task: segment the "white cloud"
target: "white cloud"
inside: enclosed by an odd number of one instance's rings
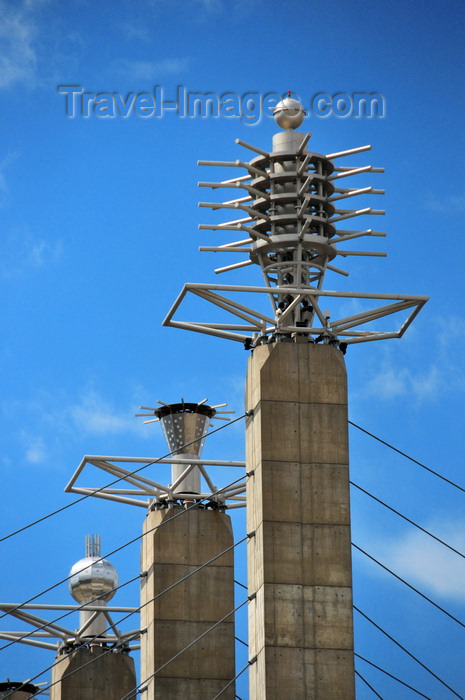
[[[3,422],[9,421],[13,427],[9,431],[16,434],[20,453],[24,460],[32,464],[39,464],[54,468],[58,464],[65,448],[69,448],[70,442],[94,437],[117,436],[124,438],[135,434],[138,439],[153,439],[154,431],[144,425],[141,420],[134,417],[137,402],[131,399],[127,403],[127,409],[118,409],[95,390],[89,389],[84,391],[77,402],[68,401],[62,395],[57,402],[57,395],[42,394],[36,398],[26,401],[9,401],[0,405]],[[16,429],[19,417],[22,424],[26,415],[28,430]],[[60,408],[50,408],[58,403]]]
[[[143,80],[151,83],[167,76],[178,75],[188,68],[188,60],[185,58],[166,58],[158,61],[129,60],[125,59],[118,62],[117,70],[120,74],[135,80]]]
[[[35,45],[37,30],[34,15],[35,3],[27,2],[20,4],[12,4],[2,1],[0,5],[0,88],[7,88],[17,83],[32,82],[36,73],[37,63],[37,55]]]
[[[384,543],[378,543],[377,549],[384,552],[379,560],[410,583],[426,594],[433,594],[441,597],[465,601],[465,560],[428,536],[418,531],[413,531],[405,537],[394,542]],[[465,522],[451,522],[447,524],[433,523],[426,528],[435,534],[460,552],[465,553]]]
[[[452,211],[465,212],[465,195],[456,195],[448,194],[450,195],[445,195],[439,199],[435,196],[431,196],[429,200],[425,202],[427,208],[432,211],[444,213],[450,213]]]
[[[139,42],[141,41],[146,42],[150,41],[150,34],[147,27],[138,25],[132,23],[128,23],[123,26],[123,31],[128,42],[130,42],[134,40]]]
[[[48,241],[42,238],[35,237],[27,228],[12,230],[0,239],[0,275],[4,281],[57,262],[61,257],[63,248],[61,241]]]
[[[29,463],[37,464],[45,462],[47,457],[47,451],[43,439],[39,438],[31,440],[28,438],[29,445],[26,449],[26,458]]]
[[[8,153],[0,162],[0,191],[4,192],[8,191],[8,188],[5,176],[5,172],[8,167],[12,161],[16,158],[17,154],[15,153]]]
[[[436,396],[441,388],[441,378],[437,366],[419,367],[412,369],[398,366],[386,358],[381,364],[378,371],[371,377],[366,386],[366,393],[371,396],[386,400],[409,396],[419,401]]]
[[[79,404],[66,408],[66,413],[70,416],[76,428],[87,433],[100,435],[133,432],[145,434],[141,429],[141,424],[134,418],[133,411],[117,411],[111,404],[106,401],[95,391],[89,391],[81,400]]]
[[[29,251],[26,263],[33,267],[41,267],[50,262],[57,260],[61,255],[62,247],[60,242],[54,243],[53,244],[43,240],[39,240],[33,244]]]
[[[457,316],[441,316],[427,320],[428,328],[421,321],[408,330],[408,334],[402,339],[403,349],[399,352],[400,346],[384,345],[376,362],[372,360],[359,366],[354,365],[354,370],[360,372],[360,376],[351,393],[352,402],[368,397],[381,401],[392,402],[401,399],[411,405],[437,400],[446,390],[449,395],[463,392],[465,388],[465,374],[461,346],[461,341],[465,333],[465,320]]]

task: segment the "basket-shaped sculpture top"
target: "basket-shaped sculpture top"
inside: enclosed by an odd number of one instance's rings
[[[163,405],[159,408],[155,412],[160,421],[164,435],[170,451],[177,456],[194,457],[199,458],[202,452],[210,421],[216,412],[214,408],[202,404],[182,402],[168,405]],[[192,466],[191,470],[181,481],[176,489],[176,493],[200,494],[200,469],[196,466]],[[186,461],[186,465],[180,464],[173,464],[172,471],[172,478],[174,484],[189,465]]]

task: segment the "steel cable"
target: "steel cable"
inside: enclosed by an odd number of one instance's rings
[[[373,687],[360,673],[357,669],[354,669],[355,675],[359,677],[367,686],[373,693],[375,695],[381,700],[385,700],[383,698]]]
[[[36,632],[42,630],[51,625],[61,620],[71,614],[85,609],[101,599],[98,597],[94,599],[82,604],[52,620],[45,623],[41,626],[36,627],[34,631],[16,639],[1,647],[0,651],[16,643],[28,638]],[[179,579],[154,597],[150,602],[152,602],[161,596],[189,578],[196,573],[204,568],[223,555],[248,539],[249,535],[246,536],[193,570],[180,579]],[[141,574],[138,575],[112,589],[107,593],[113,593],[140,578]],[[118,621],[118,624],[141,610],[143,606],[139,606]],[[109,626],[103,633],[107,632],[112,628]],[[95,637],[87,642],[93,641],[99,637]],[[9,610],[6,614],[12,614]],[[18,608],[13,609],[18,611]]]
[[[354,656],[355,656],[370,665],[383,673],[411,690],[420,696],[428,700],[433,700],[433,699],[419,691],[412,686],[401,680],[395,676],[379,666],[375,664],[359,654],[354,651]]]
[[[451,692],[460,700],[464,700],[463,696],[460,695],[450,686],[428,667],[396,640],[380,626],[371,619],[356,606],[354,605],[354,609],[395,644],[410,657]]]
[[[349,481],[350,484],[377,502],[420,530],[456,554],[465,559],[465,554],[456,549],[426,529],[416,523],[412,520],[384,502],[383,501],[352,481]]]
[[[460,620],[439,605],[400,576],[394,572],[360,547],[352,542],[352,546],[374,562],[408,587],[454,621],[462,627],[465,628],[465,624]]]
[[[0,542],[8,538],[57,513],[90,497],[93,494],[86,494],[86,495],[74,501],[70,504],[46,516],[38,521],[31,523],[20,530],[14,532],[0,540]],[[23,602],[12,611],[0,615],[0,620],[7,614],[11,613],[65,582],[69,580],[70,576],[67,577],[50,586],[31,598]],[[183,512],[197,506],[200,503],[207,500],[242,480],[242,476],[225,486],[219,489],[186,509],[181,512]],[[134,538],[123,545],[113,550],[100,558],[95,560],[96,563],[114,554],[140,539],[144,536],[143,534]],[[131,475],[170,456],[179,451],[180,447],[176,450],[148,463],[125,476]],[[211,435],[229,426],[248,415],[246,413],[232,421],[221,426],[207,434],[207,436]],[[102,487],[94,492],[94,494],[116,483],[125,478],[121,477]],[[182,449],[204,438],[204,435],[189,442],[182,446]]]
[[[411,461],[447,483],[453,486],[464,493],[465,493],[465,488],[461,486],[422,463],[381,438],[377,436],[348,419],[348,423],[359,430],[364,433]]]
[[[223,688],[213,699],[213,700],[217,700],[224,692],[228,688],[246,671],[251,664],[252,662],[249,661],[235,676],[235,677],[228,682]],[[236,698],[238,697],[237,695]]]

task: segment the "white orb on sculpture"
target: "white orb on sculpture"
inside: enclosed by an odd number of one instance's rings
[[[70,571],[68,584],[70,593],[77,602],[82,603],[88,602],[95,599],[100,599],[107,602],[113,597],[116,588],[118,584],[118,574],[112,564],[108,561],[95,556],[87,556],[74,564]]]
[[[306,116],[304,108],[300,102],[289,95],[279,102],[274,109],[273,115],[276,122],[282,129],[296,129],[302,124],[305,117]]]

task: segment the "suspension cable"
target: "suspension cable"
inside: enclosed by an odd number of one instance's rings
[[[199,566],[175,582],[158,594],[147,603],[136,608],[122,618],[118,620],[117,624],[119,624],[138,612],[146,605],[154,601],[210,564],[248,539],[249,535],[246,536]],[[51,625],[61,620],[71,614],[86,609],[86,607],[100,600],[99,596],[92,600],[81,604],[80,606],[69,611],[50,621],[48,621],[34,630],[0,647],[0,651],[31,636],[35,632],[42,630]],[[119,585],[112,589],[107,593],[114,593],[119,589],[140,578],[142,574],[138,574],[137,576]],[[88,638],[84,644],[97,639],[99,635],[90,640]],[[103,633],[107,632],[112,628],[109,625]],[[12,613],[9,610],[7,614]]]
[[[465,559],[465,554],[456,549],[432,533],[401,513],[397,510],[355,483],[349,480],[350,484],[362,492],[400,517],[414,526],[418,529],[461,557]]]
[[[248,648],[249,645],[241,639],[239,637],[235,636],[236,641],[240,642],[242,644],[246,647]]]
[[[348,419],[348,423],[362,432],[388,447],[402,456],[428,471],[435,476],[465,493],[465,489],[451,480],[432,469],[394,446],[386,441],[377,436]]]
[[[424,669],[437,680],[460,700],[464,700],[463,696],[460,695],[428,667],[396,640],[387,632],[364,613],[356,606],[354,605],[354,609],[395,644],[411,658],[415,661]]]
[[[465,628],[465,624],[457,618],[427,596],[390,569],[364,550],[355,544],[351,543],[354,548],[361,552],[366,556],[408,587],[420,596],[426,600],[434,606],[443,613],[453,620],[462,627]]]
[[[234,578],[234,583],[240,586],[246,590],[248,590],[248,587],[242,583],[235,579]]]
[[[429,697],[416,689],[412,686],[401,680],[395,676],[379,666],[375,664],[359,654],[354,651],[354,655],[360,659],[383,673],[411,690],[420,696],[428,700],[433,700]]]
[[[229,681],[223,688],[213,699],[213,700],[217,700],[223,693],[228,688],[246,671],[251,664],[253,662],[249,661],[234,677],[234,678]]]
[[[32,636],[37,632],[41,631],[58,622],[71,614],[85,610],[90,605],[96,604],[102,597],[96,597],[96,598],[81,604],[53,619],[45,622],[39,626],[35,626],[34,630],[26,633],[22,636],[12,640],[0,647],[0,651],[6,649],[16,643],[19,643]],[[138,575],[122,583],[108,591],[108,595],[113,594],[122,588],[140,579],[140,573]],[[15,617],[14,612],[18,612],[18,607],[14,607],[13,610],[9,610],[5,612],[4,616],[11,614]],[[136,607],[128,616],[133,614],[139,610]],[[110,627],[105,630],[105,632],[112,628]]]
[[[375,695],[381,700],[385,700],[383,698],[373,687],[360,673],[357,669],[354,669],[355,675],[357,675],[368,687],[373,693]]]

